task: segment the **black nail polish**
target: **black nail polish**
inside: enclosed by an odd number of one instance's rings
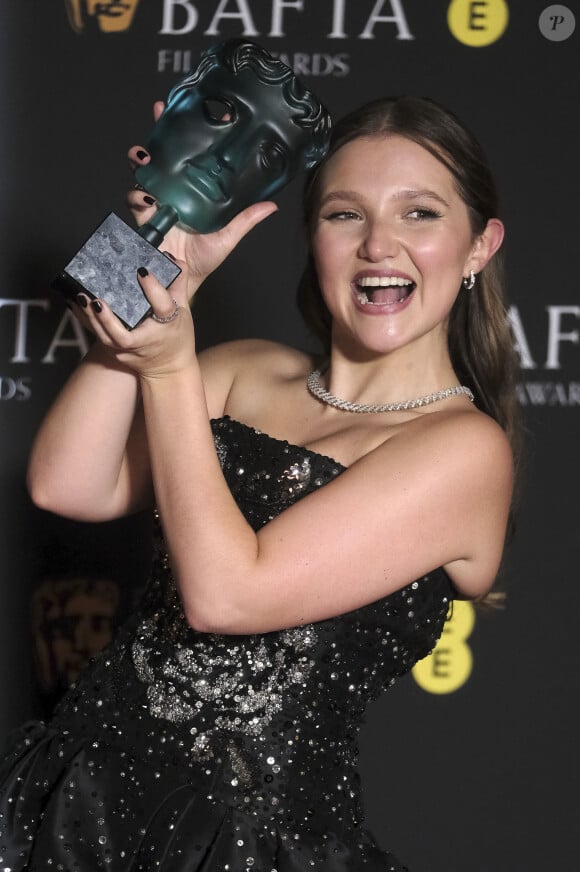
[[[138,152],[137,150],[136,156],[141,160],[145,159],[145,158],[149,157],[148,153],[147,152],[143,150],[139,150]]]
[[[176,260],[175,256],[170,252],[165,250],[165,251],[162,252],[165,256],[169,258],[173,261],[175,262]]]
[[[148,270],[144,267],[139,267],[137,270],[138,275],[143,278],[147,277],[149,274]]]
[[[154,198],[146,194],[143,198],[144,202],[150,205],[154,205],[155,203],[156,202]]]
[[[102,310],[102,305],[98,300],[94,300],[91,302],[91,306],[95,313],[99,314]]]
[[[83,308],[87,308],[88,302],[87,303],[87,299],[84,295],[80,294],[77,294],[76,299],[77,303]]]

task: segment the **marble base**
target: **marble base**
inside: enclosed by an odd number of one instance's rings
[[[144,239],[114,213],[110,213],[66,266],[63,273],[52,284],[68,296],[84,291],[91,297],[98,297],[106,302],[129,330],[133,329],[150,313],[151,308],[137,280],[136,272],[139,267],[144,267],[151,273],[167,288],[181,271],[173,261]]]

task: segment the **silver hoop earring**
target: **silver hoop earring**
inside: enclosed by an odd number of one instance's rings
[[[463,286],[466,290],[471,290],[475,284],[476,276],[473,270],[471,270],[469,278],[464,277],[462,282]]]

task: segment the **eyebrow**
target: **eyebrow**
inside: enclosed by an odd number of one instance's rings
[[[435,200],[445,206],[449,206],[448,202],[440,195],[429,189],[405,189],[397,192],[392,199],[398,200],[423,198]],[[322,206],[337,200],[349,199],[360,200],[361,196],[359,192],[352,190],[339,190],[330,192],[321,199],[320,204]]]
[[[422,198],[435,200],[446,206],[450,204],[439,194],[429,189],[406,189],[399,192],[395,195],[395,199],[409,199]]]

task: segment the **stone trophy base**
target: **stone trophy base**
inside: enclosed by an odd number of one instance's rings
[[[141,236],[114,213],[110,213],[66,266],[61,274],[54,279],[52,286],[69,298],[85,292],[89,297],[103,299],[130,331],[149,315],[151,308],[138,282],[136,273],[139,267],[144,267],[151,273],[167,288],[181,271],[174,262]]]

